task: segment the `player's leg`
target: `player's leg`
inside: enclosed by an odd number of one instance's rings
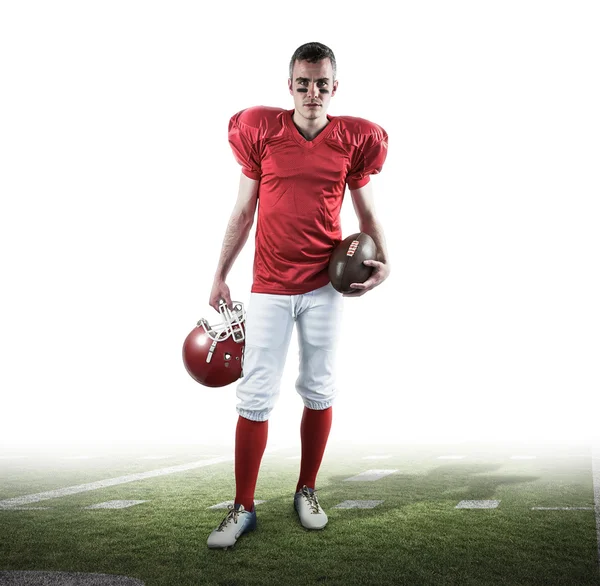
[[[322,461],[332,423],[332,406],[322,410],[314,410],[305,406],[301,422],[300,432],[301,438],[301,462],[299,479],[295,491],[300,491],[304,485],[314,490],[316,483],[316,477]]]
[[[268,434],[268,420],[262,421],[253,421],[245,418],[240,415],[237,423],[235,441],[235,476],[236,488],[235,505],[242,504],[246,510],[252,512],[254,508],[254,497],[258,474],[262,458],[266,447]]]
[[[236,393],[239,400],[236,409],[239,414],[235,439],[235,471],[236,493],[234,504],[225,518],[208,538],[208,546],[214,548],[224,548],[234,545],[239,536],[256,528],[256,513],[254,509],[254,494],[261,461],[267,443],[268,429],[268,419],[279,393],[281,377],[294,324],[290,303],[290,296],[252,293],[246,314],[245,327],[246,335],[243,366],[243,376],[237,386]]]
[[[236,431],[235,453],[236,503],[242,503],[247,510],[252,511],[255,488],[261,461],[267,444],[268,428],[268,418],[279,395],[281,378],[293,329],[294,322],[290,306],[290,296],[252,293],[246,316],[246,339],[243,368],[243,377],[238,384],[236,392],[239,401],[236,407],[239,416]]]
[[[253,421],[267,421],[279,394],[281,378],[294,325],[290,295],[284,295],[251,293],[245,321],[245,345],[243,365],[243,375],[236,387],[236,394],[239,400],[236,407],[238,414]]]
[[[296,489],[296,493],[305,485],[311,489],[315,488],[317,474],[323,457],[332,423],[332,405],[337,391],[335,373],[336,352],[343,313],[343,297],[329,284],[312,292],[310,305],[297,318],[297,323],[300,360],[299,376],[296,382],[296,390],[302,397],[305,406],[300,430],[302,450],[300,474]]]

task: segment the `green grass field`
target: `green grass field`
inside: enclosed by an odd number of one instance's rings
[[[94,450],[95,457],[85,460],[66,459],[50,454],[0,460],[0,501],[21,496],[187,463],[219,455],[231,460],[198,468],[35,502],[23,507],[51,507],[41,511],[0,508],[0,570],[48,570],[116,574],[138,578],[148,586],[220,585],[225,586],[266,585],[500,585],[600,585],[591,452],[590,447],[508,446],[459,445],[451,446],[344,446],[329,444],[317,479],[318,498],[330,521],[322,532],[303,529],[292,506],[299,468],[299,447],[274,450],[263,458],[256,491],[258,530],[242,536],[232,550],[208,550],[206,540],[228,511],[208,507],[234,499],[233,450],[207,446],[161,447],[168,459],[144,460],[140,457],[157,451],[140,447],[110,455]],[[121,509],[84,509],[90,505],[113,500],[141,500],[146,502]],[[456,509],[461,500],[498,500],[497,509]],[[346,481],[362,472],[382,469],[395,471],[375,481]],[[346,500],[383,500],[375,508],[333,508]],[[587,510],[532,510],[532,507],[583,507]],[[438,459],[444,455],[464,455],[464,459]],[[515,455],[533,455],[536,459],[510,459]],[[365,459],[376,454],[390,456],[384,459]],[[88,448],[75,453],[93,454]],[[0,455],[16,455],[15,450]]]

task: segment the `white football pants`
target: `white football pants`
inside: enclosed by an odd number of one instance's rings
[[[247,310],[245,327],[246,337],[242,376],[235,392],[239,400],[236,409],[241,416],[254,421],[264,421],[268,419],[280,393],[280,383],[295,321],[297,325],[299,354],[299,374],[295,386],[307,408],[319,410],[326,409],[332,404],[336,394],[335,370],[336,350],[343,312],[343,296],[329,283],[321,288],[299,295],[268,294],[251,292]]]

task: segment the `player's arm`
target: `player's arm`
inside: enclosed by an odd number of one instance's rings
[[[228,223],[222,246],[221,254],[215,274],[209,304],[218,311],[219,298],[225,299],[229,307],[232,307],[229,289],[225,283],[226,278],[235,260],[246,242],[253,223],[258,199],[259,180],[251,179],[241,172],[237,199]]]
[[[235,205],[230,217],[224,238],[220,257],[215,275],[217,279],[225,280],[236,258],[246,242],[253,223],[257,205],[259,180],[251,179],[241,172],[240,177],[238,195]]]
[[[364,261],[367,265],[375,267],[373,273],[368,280],[361,284],[351,284],[351,287],[357,289],[356,293],[347,294],[353,296],[360,296],[381,283],[389,276],[390,270],[390,266],[385,238],[383,228],[376,215],[372,184],[370,180],[365,186],[350,191],[354,208],[359,224],[359,230],[367,234],[373,238],[377,248],[377,260],[371,261]]]
[[[378,249],[377,260],[389,266],[389,262],[386,243],[383,228],[376,215],[372,184],[370,180],[365,186],[350,191],[354,208],[359,224],[359,230],[368,234],[372,237]]]

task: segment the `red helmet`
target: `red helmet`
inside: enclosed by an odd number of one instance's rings
[[[245,343],[245,314],[243,304],[239,302],[233,302],[233,311],[230,310],[222,299],[219,303],[219,310],[225,323],[217,326],[210,326],[205,319],[201,319],[197,322],[197,326],[189,333],[184,342],[182,354],[185,367],[190,376],[203,385],[211,387],[221,387],[231,384],[243,376],[243,359]]]

